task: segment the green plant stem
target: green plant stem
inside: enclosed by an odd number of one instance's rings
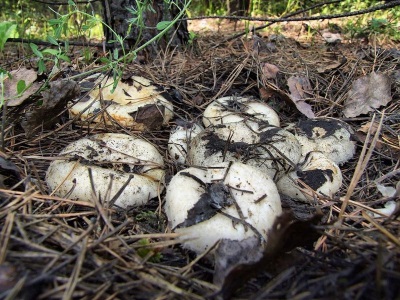
[[[174,24],[184,15],[190,4],[193,0],[190,0],[185,3],[184,7],[180,10],[179,14],[171,21],[169,25],[165,28],[158,34],[148,41],[131,52],[126,55],[123,46],[123,39],[117,41],[122,45],[124,55],[115,62],[118,63],[123,62],[123,68],[126,64],[131,58],[136,56],[138,52],[142,50],[152,43],[158,39],[171,29]],[[85,75],[94,73],[102,71],[108,67],[106,66],[100,66],[102,67],[95,68],[91,70],[84,73],[69,77],[69,79],[73,79],[81,77]],[[117,38],[118,40],[118,35],[113,31],[111,27],[103,23]],[[85,14],[87,13],[82,13]]]
[[[6,109],[7,105],[5,101],[4,92],[4,73],[0,74],[0,87],[1,91],[0,106],[2,109],[2,113],[1,132],[1,149],[4,153],[5,147],[5,140],[4,133],[5,127],[6,121],[5,123],[6,117]]]

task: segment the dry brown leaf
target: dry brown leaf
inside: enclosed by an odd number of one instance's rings
[[[292,212],[286,211],[275,220],[273,227],[268,234],[268,241],[265,248],[262,247],[259,237],[254,236],[241,241],[234,241],[225,239],[220,241],[215,252],[215,268],[213,282],[220,287],[220,296],[224,299],[229,299],[236,289],[240,288],[244,283],[252,277],[263,271],[274,272],[277,268],[276,263],[285,264],[285,260],[292,259],[287,253],[297,247],[311,246],[319,237],[320,233],[316,230],[314,226],[321,223],[322,213],[319,211],[305,219],[300,218]]]
[[[5,98],[7,102],[7,106],[17,106],[21,104],[30,96],[34,93],[40,88],[41,84],[34,81],[37,79],[37,75],[36,71],[24,68],[19,69],[10,72],[12,78],[8,78],[4,81],[5,93]],[[22,94],[23,95],[18,95],[17,89],[17,85],[20,80],[24,81],[27,88]]]
[[[287,84],[289,88],[290,93],[290,97],[292,101],[300,112],[309,118],[314,118],[315,116],[310,105],[303,100],[306,98],[306,93],[311,93],[312,91],[311,85],[307,77],[303,76],[292,76],[288,78]]]
[[[346,117],[356,117],[383,106],[387,105],[392,98],[390,93],[391,85],[389,76],[385,74],[372,72],[371,74],[362,77],[354,81],[350,90],[348,93],[347,101],[345,103],[343,112]]]
[[[322,66],[321,66],[316,69],[318,73],[323,73],[332,71],[339,68],[340,67],[347,62],[347,58],[343,56],[340,60],[330,60],[326,65],[326,63]]]
[[[272,64],[266,63],[265,63],[262,69],[263,74],[266,79],[276,79],[277,73],[280,71],[278,67]]]
[[[367,123],[361,126],[357,131],[363,132],[366,133],[370,130],[371,127],[371,134],[375,134],[379,126],[379,123],[377,122],[371,123],[373,122],[367,122]]]
[[[25,131],[26,135],[29,136],[36,132],[41,126],[44,128],[49,128],[59,121],[57,115],[64,110],[68,101],[70,101],[79,96],[80,92],[79,84],[71,80],[58,80],[50,83],[50,90],[42,92],[43,100],[41,106],[25,113],[25,118],[21,121],[21,125]]]

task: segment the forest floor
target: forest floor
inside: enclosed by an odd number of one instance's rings
[[[68,143],[90,134],[106,132],[122,132],[146,138],[165,156],[167,176],[171,176],[184,167],[176,164],[168,155],[167,146],[170,129],[175,125],[175,119],[167,126],[152,132],[135,132],[120,126],[70,121],[66,106],[57,123],[48,128],[26,134],[21,124],[27,112],[34,110],[41,96],[34,96],[22,104],[9,109],[3,117],[4,144],[1,152],[0,227],[0,299],[211,299],[221,297],[236,299],[396,299],[400,294],[400,234],[399,206],[400,183],[400,51],[398,45],[387,40],[377,40],[372,37],[350,40],[343,37],[341,42],[327,43],[323,38],[323,32],[297,24],[283,24],[277,34],[245,35],[233,38],[234,22],[191,23],[192,30],[198,30],[197,39],[184,51],[176,50],[161,54],[150,64],[132,63],[125,72],[146,76],[171,94],[176,115],[201,124],[201,114],[212,100],[228,95],[243,95],[256,97],[272,106],[279,114],[282,126],[307,118],[291,100],[288,79],[292,76],[306,76],[312,88],[307,91],[305,100],[315,117],[341,119],[354,129],[357,146],[354,158],[340,166],[343,174],[343,186],[333,198],[317,197],[310,203],[292,204],[290,209],[306,211],[311,218],[318,209],[324,215],[315,227],[319,235],[309,243],[298,246],[308,233],[303,230],[284,238],[293,238],[295,246],[274,254],[275,261],[250,270],[234,264],[235,277],[226,276],[223,287],[213,283],[213,263],[207,258],[182,249],[168,225],[163,209],[165,191],[144,206],[127,209],[99,207],[96,203],[71,200],[51,195],[44,179],[49,163]],[[362,113],[350,112],[351,116],[344,114],[348,94],[356,80],[374,72],[383,75],[390,81],[390,100],[377,103],[369,98],[373,90],[379,90],[379,83],[370,79],[368,92],[360,103],[365,108]],[[9,70],[20,67],[35,68],[35,61],[26,57],[22,48],[8,45],[0,65]],[[82,63],[82,48],[72,47],[73,63],[61,72],[60,78],[95,67]],[[380,214],[375,211],[391,201],[396,204],[391,215]],[[266,72],[265,63],[276,66],[280,71],[274,76]],[[243,25],[237,24],[238,34]],[[250,279],[233,281],[239,277]]]

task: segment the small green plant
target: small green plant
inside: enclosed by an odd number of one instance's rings
[[[193,44],[198,37],[198,36],[195,32],[191,31],[189,33],[189,37],[188,44],[191,45]]]
[[[5,100],[5,92],[4,83],[5,79],[9,76],[5,70],[4,69],[0,69],[0,108],[2,108],[4,104]]]
[[[39,50],[38,46],[34,43],[30,43],[30,47],[34,54],[39,58],[38,65],[38,73],[41,74],[45,72],[46,70],[45,62],[48,61],[52,61],[54,62],[54,66],[58,68],[60,64],[61,61],[70,62],[70,61],[69,57],[65,54],[60,45],[54,38],[55,37],[48,36],[48,40],[52,45],[57,46],[58,49],[47,48],[43,50]],[[68,47],[67,44],[66,47]]]
[[[137,250],[137,253],[140,257],[145,258],[145,257],[150,259],[147,259],[151,262],[156,263],[160,262],[162,258],[162,254],[160,253],[155,249],[151,248],[151,243],[149,239],[144,238],[139,240],[137,244],[140,246]]]

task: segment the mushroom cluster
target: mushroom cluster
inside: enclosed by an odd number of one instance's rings
[[[275,191],[301,201],[308,201],[318,196],[332,197],[341,187],[342,177],[338,164],[344,163],[354,155],[355,145],[352,128],[342,121],[334,119],[314,119],[300,122],[285,129],[279,127],[279,119],[273,109],[256,99],[232,96],[215,100],[205,109],[203,117],[204,130],[200,131],[199,127],[179,128],[171,135],[169,143],[170,157],[180,163],[186,163],[192,167],[183,170],[174,176],[167,188],[165,210],[171,226],[177,232],[184,233],[182,240],[184,246],[197,252],[206,250],[219,239],[226,238],[241,240],[257,233],[266,240],[267,224],[272,224],[276,216],[280,214],[280,197]],[[256,195],[266,195],[261,202],[268,206],[273,207],[272,212],[255,206],[258,202]],[[222,176],[218,166],[223,166],[223,174],[229,174],[234,170],[237,186],[230,182],[229,176]],[[179,144],[173,139],[179,129],[186,139],[181,139]],[[262,230],[252,218],[260,219],[260,212],[264,221]],[[178,155],[172,150],[174,145],[179,145],[181,150]],[[239,220],[243,220],[252,226],[250,231]],[[220,175],[210,179],[217,169]],[[252,183],[257,178],[263,182]]]
[[[161,182],[164,176],[164,162],[163,158],[154,146],[142,139],[133,137],[125,134],[106,133],[95,135],[75,141],[70,144],[59,153],[59,158],[51,163],[46,174],[46,181],[51,190],[58,196],[88,201],[93,201],[93,195],[105,201],[109,201],[113,204],[123,208],[145,204],[150,199],[156,197],[163,188]]]

